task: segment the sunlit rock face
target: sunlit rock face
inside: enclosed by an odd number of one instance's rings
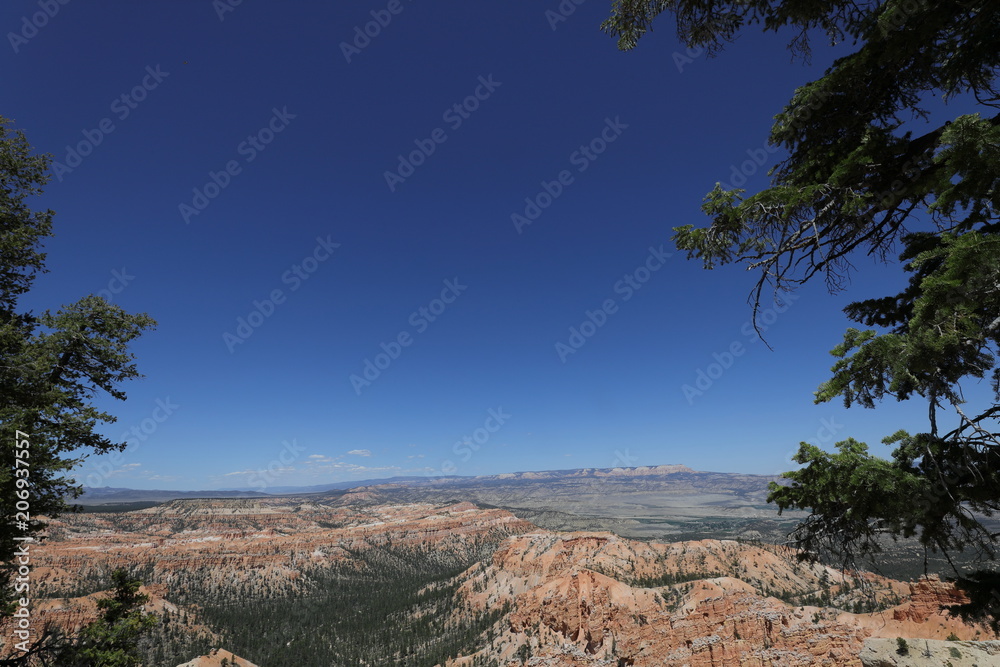
[[[292,498],[177,501],[131,513],[71,515],[50,523],[49,538],[35,549],[33,576],[40,597],[35,604],[37,627],[53,624],[72,631],[95,619],[101,591],[78,595],[99,573],[122,567],[142,574],[149,611],[185,621],[185,628],[211,638],[217,650],[185,662],[186,667],[252,663],[225,650],[222,635],[199,618],[199,608],[180,602],[192,586],[224,598],[238,592],[242,600],[303,592],[322,572],[360,570],[381,554],[409,550],[441,562],[474,563],[451,580],[457,584],[446,622],[502,609],[498,619],[454,665],[494,664],[511,667],[531,658],[530,665],[688,665],[692,666],[862,665],[867,640],[878,638],[993,639],[986,627],[967,625],[941,611],[942,606],[965,600],[952,586],[933,577],[909,584],[866,573],[845,574],[823,565],[799,562],[791,548],[712,539],[671,543],[636,541],[609,533],[545,531],[503,510],[479,508],[470,503],[375,504],[360,491],[359,496],[305,501]],[[864,604],[880,607],[876,613],[849,613]]]
[[[943,639],[952,634],[964,639],[993,637],[985,627],[967,625],[941,611],[941,604],[953,604],[965,598],[951,586],[933,578],[907,584],[869,574],[848,577],[826,566],[799,563],[790,549],[714,540],[665,544],[638,542],[608,534],[535,532],[509,538],[489,563],[469,571],[461,592],[471,607],[509,603],[513,607],[504,630],[482,654],[502,658],[501,665],[516,665],[524,655],[535,656],[532,665],[684,665],[696,666],[859,665],[866,638],[907,636]],[[827,607],[790,605],[778,597],[806,596],[826,588],[836,606],[848,607],[871,596],[882,601],[883,612],[854,614]]]

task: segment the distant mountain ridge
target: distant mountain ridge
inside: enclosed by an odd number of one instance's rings
[[[696,471],[686,466],[677,464],[620,468],[588,468],[560,471],[517,472],[489,476],[428,478],[405,483],[385,482],[351,489],[325,492],[314,496],[324,502],[360,504],[471,502],[483,507],[502,508],[551,531],[607,530],[624,536],[641,539],[672,539],[714,536],[782,539],[803,514],[791,511],[778,518],[776,506],[767,502],[769,484],[782,478],[771,475],[752,475]]]
[[[545,471],[532,471],[508,473],[486,476],[462,477],[458,479],[482,479],[486,478],[509,479],[539,479],[551,477],[613,476],[620,477],[631,477],[683,473],[694,473],[699,472],[687,466],[679,464],[668,464],[666,465],[630,467],[600,468],[587,468]]]
[[[273,493],[241,490],[181,491],[110,489],[89,489],[78,502],[96,512],[136,510],[169,501],[187,503],[195,499],[255,499],[281,498],[296,502],[317,503],[342,507],[388,504],[469,502],[483,508],[500,508],[545,529],[555,531],[608,531],[630,539],[659,540],[737,539],[778,543],[785,541],[790,531],[808,514],[800,511],[786,511],[780,517],[775,506],[767,502],[769,483],[785,481],[780,476],[698,471],[683,465],[671,465],[516,472],[485,476],[406,477],[333,483],[308,487],[282,487],[267,489]],[[891,576],[912,577],[924,571],[926,555],[915,541],[884,545],[893,552]],[[931,556],[930,571],[941,572],[947,563]]]
[[[113,489],[89,489],[79,502],[95,511],[131,510],[173,500],[235,498],[296,498],[310,502],[361,505],[470,502],[479,506],[505,509],[548,530],[605,530],[636,539],[693,539],[715,537],[781,540],[803,515],[792,511],[779,518],[776,508],[767,502],[769,483],[782,479],[778,476],[698,471],[681,464],[646,466],[517,472],[478,476],[408,477],[342,482],[306,487],[271,487],[267,491],[225,490],[180,492]]]
[[[252,491],[218,490],[194,491],[154,490],[145,490],[125,488],[101,487],[85,487],[84,493],[74,502],[85,505],[120,504],[142,502],[165,502],[178,499],[211,498],[228,498],[271,497],[271,494]]]
[[[416,485],[457,484],[495,480],[539,480],[569,477],[635,477],[683,472],[692,473],[698,472],[684,465],[645,466],[624,468],[589,468],[542,471],[528,471],[480,476],[401,476],[386,478],[355,480],[308,486],[273,486],[264,491],[247,488],[188,491],[162,489],[150,490],[121,487],[86,487],[77,502],[84,505],[142,502],[165,502],[171,500],[189,498],[241,498],[312,494],[390,484],[412,484]]]

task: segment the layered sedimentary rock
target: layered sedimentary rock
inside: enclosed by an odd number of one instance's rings
[[[505,511],[468,504],[353,505],[341,500],[261,499],[177,501],[134,513],[73,515],[51,523],[49,539],[34,551],[33,589],[47,598],[32,605],[36,621],[75,630],[96,617],[99,593],[87,589],[113,569],[124,567],[147,580],[148,610],[198,623],[198,607],[182,603],[191,586],[224,597],[238,591],[242,600],[297,593],[325,571],[347,572],[378,557],[404,553],[475,565],[458,575],[452,614],[466,616],[501,611],[494,626],[477,638],[474,652],[450,664],[534,665],[654,665],[725,666],[862,665],[872,639],[993,639],[986,627],[968,625],[946,614],[940,607],[965,601],[961,593],[934,577],[907,584],[868,573],[844,573],[821,564],[799,562],[794,551],[780,546],[713,540],[661,543],[630,540],[608,533],[543,531]],[[202,667],[233,658],[221,650],[187,664]],[[201,627],[205,634],[224,640],[213,628]],[[864,607],[881,609],[873,613],[849,613]]]
[[[49,523],[48,538],[33,548],[31,578],[32,641],[51,625],[73,633],[98,617],[96,600],[108,593],[96,590],[114,569],[125,569],[151,584],[142,589],[152,597],[146,611],[184,616],[189,631],[213,634],[197,622],[198,608],[178,603],[193,588],[222,600],[239,591],[242,596],[260,597],[291,594],[304,590],[310,575],[337,567],[362,566],[355,555],[386,550],[419,550],[463,562],[488,554],[507,535],[522,533],[535,527],[501,510],[481,510],[466,502],[445,506],[422,504],[359,508],[339,507],[278,499],[252,500],[184,500],[130,513],[69,515]],[[14,643],[9,625],[0,624],[0,655],[12,654]]]
[[[970,626],[945,614],[939,607],[965,600],[954,588],[935,579],[906,584],[870,575],[845,576],[825,566],[799,564],[790,550],[711,540],[667,545],[626,540],[610,534],[570,534],[533,533],[510,538],[489,563],[469,571],[462,591],[471,607],[509,604],[512,608],[505,629],[481,654],[500,657],[504,665],[518,665],[527,655],[535,658],[531,665],[688,665],[695,667],[730,665],[851,665],[860,667],[865,638],[907,636],[945,639],[950,633],[965,639],[992,636],[985,627]],[[792,605],[773,596],[802,597],[825,588],[834,604],[850,607],[853,602],[904,599],[903,603],[876,613],[853,614],[826,607]]]

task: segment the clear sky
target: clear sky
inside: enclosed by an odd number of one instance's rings
[[[876,411],[812,404],[812,392],[825,379],[846,322],[844,304],[898,288],[902,275],[861,256],[850,291],[831,296],[820,283],[802,291],[787,308],[764,314],[771,351],[749,332],[747,297],[756,276],[734,266],[709,272],[671,248],[672,226],[705,223],[700,200],[719,181],[759,187],[780,156],[764,151],[770,122],[798,85],[819,77],[836,51],[820,47],[811,66],[791,60],[783,38],[750,31],[717,58],[683,54],[669,17],[627,55],[598,29],[611,3],[588,0],[561,17],[558,2],[447,3],[379,1],[358,3],[196,1],[101,3],[9,0],[0,10],[5,68],[2,109],[38,150],[55,155],[54,176],[40,205],[56,210],[56,236],[47,242],[49,270],[22,305],[41,311],[98,291],[128,310],[149,312],[160,325],[134,346],[144,379],[128,384],[128,402],[102,400],[120,419],[105,432],[131,444],[118,458],[92,458],[79,469],[79,480],[93,486],[190,489],[255,488],[422,474],[491,474],[510,471],[680,463],[703,470],[772,474],[790,467],[789,457],[802,439],[828,446],[850,435],[874,444],[899,427],[922,428],[924,406],[890,405]]]

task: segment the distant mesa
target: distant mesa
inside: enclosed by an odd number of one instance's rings
[[[613,478],[622,479],[680,474],[731,474],[727,473],[702,473],[684,465],[673,464],[653,466],[571,469],[567,470],[527,471],[481,476],[448,476],[444,477],[404,476],[380,479],[368,479],[309,486],[297,486],[269,487],[266,492],[244,489],[210,490],[194,491],[148,490],[106,487],[85,487],[83,495],[74,502],[86,506],[97,506],[146,502],[156,503],[179,499],[220,498],[258,498],[366,490],[373,488],[396,488],[445,484],[463,485],[493,480],[500,481],[539,481],[557,479],[586,478]],[[764,478],[770,476],[749,476]]]
[[[676,465],[667,465],[632,467],[598,468],[586,468],[566,470],[542,471],[531,471],[499,474],[492,476],[482,476],[476,479],[516,479],[535,480],[566,477],[632,477],[665,475],[681,473],[694,473],[699,472],[684,465],[674,464]],[[469,478],[455,478],[460,480]]]

